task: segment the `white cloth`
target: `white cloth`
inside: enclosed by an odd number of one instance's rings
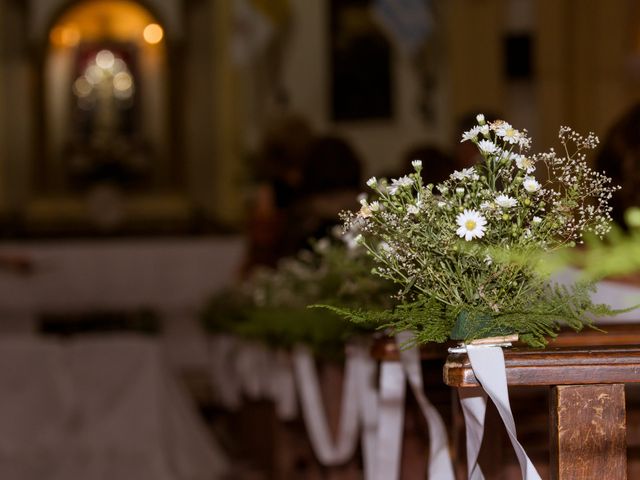
[[[85,338],[67,343],[33,339],[0,339],[0,478],[18,480],[206,480],[221,478],[227,469],[227,462],[198,418],[197,414],[162,361],[162,356],[156,344],[148,339],[130,336],[116,336],[109,338]]]
[[[319,383],[314,359],[309,349],[303,346],[297,346],[293,353],[294,371],[299,394],[303,417],[314,452],[319,461],[326,466],[339,465],[349,460],[353,455],[357,446],[359,419],[359,396],[357,391],[359,372],[358,360],[352,356],[348,356],[346,361],[341,405],[341,411],[337,436],[335,440],[332,439],[325,410],[323,406]]]
[[[206,368],[208,362],[206,337],[200,326],[199,313],[204,303],[212,293],[232,284],[240,265],[244,249],[244,238],[239,236],[202,237],[56,241],[40,242],[0,243],[0,252],[9,255],[23,255],[33,261],[34,271],[30,276],[0,269],[0,333],[35,332],[37,315],[44,312],[54,313],[87,312],[98,310],[132,310],[148,307],[158,313],[162,322],[163,338],[169,360],[181,368]]]
[[[376,464],[373,480],[391,480],[399,478],[400,472],[400,461],[404,420],[406,382],[401,361],[383,361],[380,367],[380,385],[378,409],[378,420],[376,444]]]
[[[467,354],[476,377],[481,386],[494,403],[503,421],[521,467],[522,479],[527,480],[540,480],[540,476],[522,446],[517,439],[516,428],[509,401],[504,356],[502,348],[498,346],[483,346],[467,345]],[[461,396],[461,403],[466,420],[472,420],[466,422],[468,471],[470,480],[480,480],[484,478],[477,461],[481,443],[486,407],[486,396],[474,388],[474,392],[463,392]]]

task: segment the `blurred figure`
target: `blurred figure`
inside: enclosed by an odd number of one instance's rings
[[[310,146],[304,165],[300,199],[292,213],[291,229],[288,236],[288,243],[291,253],[308,246],[309,239],[322,237],[329,234],[330,228],[340,223],[339,213],[344,210],[358,209],[357,197],[361,190],[362,161],[348,142],[338,136],[326,136],[315,139]]]
[[[435,185],[449,178],[450,174],[457,168],[452,157],[436,146],[431,144],[426,144],[413,147],[405,154],[402,165],[403,175],[414,170],[411,162],[415,160],[421,160],[423,165],[421,173],[423,182],[425,185],[430,183]]]
[[[256,265],[275,266],[278,259],[290,253],[285,249],[287,233],[291,227],[288,223],[291,209],[299,198],[303,174],[303,164],[312,136],[311,128],[303,117],[288,115],[272,123],[265,135],[257,158],[258,182],[249,208],[248,223],[248,242],[247,253],[242,272],[246,273]]]
[[[621,116],[613,125],[608,132],[603,142],[596,158],[596,170],[606,172],[607,176],[611,177],[614,185],[620,185],[622,189],[614,193],[611,203],[613,208],[611,215],[615,222],[624,227],[624,212],[630,207],[640,205],[640,161],[640,104],[636,104]]]

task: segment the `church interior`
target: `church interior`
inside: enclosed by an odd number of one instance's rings
[[[459,140],[482,113],[488,120],[504,120],[529,133],[535,152],[558,147],[559,126],[598,134],[601,144],[586,161],[607,174],[623,189],[613,194],[611,216],[622,235],[634,230],[632,210],[640,201],[640,2],[625,0],[0,0],[0,478],[10,480],[125,480],[392,479],[447,478],[427,474],[434,456],[420,398],[407,395],[395,476],[376,476],[368,466],[364,432],[359,446],[340,448],[345,404],[342,383],[348,375],[329,350],[315,357],[329,434],[310,433],[315,418],[292,392],[300,372],[287,336],[265,312],[269,339],[251,330],[240,342],[219,326],[234,319],[236,294],[256,270],[278,267],[298,278],[278,288],[305,305],[323,302],[296,292],[301,273],[280,265],[303,250],[320,248],[321,238],[335,231],[344,210],[357,211],[368,178],[402,177],[420,160],[426,184],[443,182],[453,171],[473,166],[477,155]],[[509,388],[519,438],[544,478],[628,478],[620,476],[561,476],[566,460],[550,440],[548,389],[540,384]],[[455,389],[441,381],[446,349],[434,348],[423,354],[421,383],[445,421],[456,478],[467,478],[464,427]],[[490,408],[480,461],[488,479],[520,478],[520,467],[495,409]],[[638,380],[590,382],[626,384],[625,476],[640,479],[640,392],[632,386]],[[605,304],[640,293],[640,264],[601,296]],[[625,345],[638,344],[640,332],[632,327],[640,315],[630,310],[609,333]],[[584,338],[599,346],[613,344],[587,331]],[[574,449],[588,455],[588,440],[573,439]],[[634,250],[630,247],[618,262],[634,264]],[[326,332],[313,329],[309,336],[321,343]]]

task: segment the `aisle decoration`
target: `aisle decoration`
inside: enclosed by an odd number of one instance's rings
[[[615,311],[606,305],[596,304],[590,299],[595,283],[587,281],[570,285],[556,283],[540,265],[542,256],[577,246],[588,233],[602,238],[610,229],[610,199],[616,188],[608,177],[589,168],[585,153],[598,145],[595,134],[583,136],[566,127],[561,127],[559,133],[562,150],[531,154],[529,136],[503,120],[489,122],[480,114],[474,127],[462,134],[462,142],[471,142],[477,147],[480,159],[476,165],[453,172],[448,180],[436,185],[423,183],[421,173],[423,166],[420,160],[413,161],[414,172],[393,180],[371,178],[367,183],[373,191],[372,198],[363,200],[359,211],[344,213],[345,230],[351,234],[358,232],[357,242],[365,247],[376,264],[372,273],[397,285],[397,306],[385,312],[325,306],[356,322],[368,322],[390,328],[397,333],[409,331],[414,334],[404,343],[405,347],[428,342],[463,341],[456,350],[466,352],[482,389],[461,393],[461,400],[467,428],[467,461],[469,478],[476,480],[485,478],[476,461],[483,435],[487,396],[495,403],[507,429],[525,479],[540,479],[538,473],[518,441],[509,402],[503,349],[517,339],[532,347],[543,347],[565,324],[576,330],[592,325],[594,318],[615,315]]]
[[[387,280],[371,277],[372,260],[348,237],[343,240],[327,237],[312,242],[309,250],[300,251],[298,255],[281,260],[276,269],[264,268],[257,269],[252,276],[239,287],[212,297],[202,314],[203,323],[208,331],[232,333],[241,337],[262,342],[273,348],[291,348],[302,342],[323,358],[340,359],[344,353],[344,344],[349,339],[372,331],[372,326],[367,324],[355,325],[330,312],[306,308],[309,304],[323,302],[354,308],[362,305],[381,311],[393,305],[392,286]]]
[[[463,134],[462,141],[471,142],[478,148],[481,160],[474,166],[453,172],[448,180],[438,185],[423,184],[420,173],[423,167],[420,161],[413,161],[414,173],[392,180],[371,178],[368,183],[374,194],[371,200],[362,202],[360,211],[344,213],[346,230],[360,232],[358,239],[377,264],[373,273],[398,285],[398,307],[382,313],[365,309],[332,309],[353,320],[388,325],[397,331],[412,330],[418,343],[458,340],[469,341],[480,338],[518,334],[521,342],[540,348],[565,324],[577,330],[591,325],[593,317],[610,316],[614,313],[608,306],[594,304],[589,297],[594,285],[585,282],[570,286],[553,284],[549,275],[537,268],[538,252],[554,252],[581,243],[588,232],[600,237],[609,232],[610,216],[609,200],[616,188],[606,176],[590,169],[586,161],[586,152],[596,147],[598,140],[593,134],[583,136],[566,127],[560,129],[561,152],[529,153],[531,141],[526,132],[517,130],[504,121],[488,122],[479,114],[477,125]],[[514,257],[530,260],[515,262]]]

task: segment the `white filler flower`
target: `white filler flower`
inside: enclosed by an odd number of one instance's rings
[[[540,190],[541,186],[539,182],[534,178],[529,176],[525,177],[525,178],[523,182],[523,186],[526,191],[530,193],[534,193]]]
[[[512,197],[507,195],[501,194],[502,195],[498,195],[495,199],[495,203],[500,207],[504,209],[506,209],[514,207],[518,204],[516,199]]]
[[[486,223],[486,219],[478,212],[474,210],[466,210],[466,209],[456,217],[456,222],[459,227],[456,232],[459,237],[464,237],[467,242],[475,238],[480,238],[484,235]]]
[[[405,175],[405,176],[392,180],[392,183],[389,189],[389,194],[394,195],[402,188],[411,186],[415,182],[410,177]]]

